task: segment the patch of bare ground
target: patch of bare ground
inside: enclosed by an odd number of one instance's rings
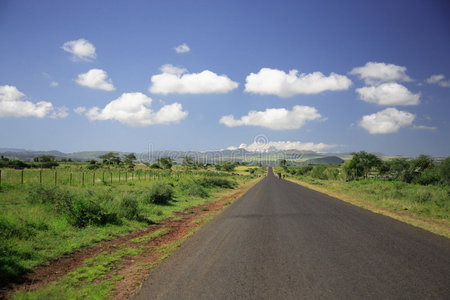
[[[29,273],[19,282],[7,287],[0,291],[0,299],[7,298],[14,293],[33,290],[42,288],[84,265],[86,260],[97,256],[103,253],[110,253],[122,249],[137,248],[144,249],[140,254],[129,256],[125,255],[111,269],[107,277],[123,278],[115,282],[113,291],[109,297],[113,299],[127,299],[137,292],[145,278],[147,278],[153,268],[166,257],[167,253],[158,250],[161,246],[178,244],[197,229],[206,223],[213,217],[242,195],[262,178],[257,178],[240,186],[236,189],[224,192],[203,204],[189,208],[182,212],[178,212],[158,224],[151,225],[144,229],[112,240],[103,242],[91,248],[80,250],[71,254],[62,256],[46,265],[39,266]],[[159,231],[163,233],[153,237],[151,236]]]

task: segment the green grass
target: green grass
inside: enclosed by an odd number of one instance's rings
[[[137,243],[141,243],[149,241],[157,238],[166,234],[170,231],[168,228],[163,228],[149,234],[139,237],[130,240],[133,242]]]
[[[387,209],[398,212],[406,210],[420,216],[426,216],[438,219],[449,220],[450,216],[450,187],[446,186],[425,186],[394,181],[370,180],[365,180],[349,182],[315,179],[304,176],[298,179],[310,184],[320,186],[335,192],[340,192],[364,202],[375,204]]]
[[[38,266],[49,262],[64,254],[68,254],[80,249],[90,247],[102,241],[109,240],[146,227],[151,223],[156,223],[174,215],[175,213],[206,202],[215,194],[227,188],[234,187],[237,182],[241,183],[251,180],[251,176],[225,176],[221,174],[211,174],[204,172],[173,172],[168,176],[163,176],[145,181],[134,180],[133,185],[123,184],[104,185],[100,184],[93,187],[73,186],[60,186],[55,193],[56,197],[45,194],[53,185],[47,185],[44,193],[33,194],[39,185],[30,183],[20,184],[2,184],[0,195],[0,282],[9,282]],[[173,189],[172,200],[163,205],[148,202],[144,200],[150,187],[155,182],[162,182]],[[204,198],[193,195],[180,188],[184,182],[194,180],[211,196]],[[74,222],[73,218],[79,221],[81,222]]]
[[[19,293],[14,295],[13,299],[101,299],[107,298],[113,288],[114,282],[121,280],[122,276],[115,276],[107,277],[111,270],[120,259],[125,256],[134,256],[141,253],[146,247],[141,247],[137,248],[131,248],[121,249],[111,253],[103,252],[93,258],[85,260],[84,265],[69,273],[59,280],[42,289],[39,289],[35,291]]]

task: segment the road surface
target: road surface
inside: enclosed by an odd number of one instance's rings
[[[378,215],[336,199],[275,177],[270,170],[267,176],[227,209],[185,242],[176,252],[157,267],[146,281],[135,299],[314,299],[321,298],[344,299],[450,299],[450,240],[383,216]]]

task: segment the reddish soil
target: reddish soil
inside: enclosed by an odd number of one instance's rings
[[[122,248],[135,248],[143,246],[147,246],[149,250],[144,250],[141,254],[134,256],[125,256],[114,266],[109,275],[112,276],[123,275],[123,279],[117,282],[110,298],[117,299],[124,299],[128,298],[137,292],[140,288],[141,284],[151,271],[160,261],[162,254],[151,250],[155,247],[172,243],[180,240],[184,237],[193,229],[201,225],[205,222],[198,221],[221,211],[230,203],[242,195],[256,181],[252,181],[234,190],[232,194],[226,196],[215,202],[208,202],[201,205],[189,208],[183,212],[179,212],[158,224],[149,226],[143,230],[126,235],[113,240],[103,242],[91,248],[83,249],[71,254],[62,256],[46,265],[39,266],[30,273],[27,274],[19,283],[15,283],[1,290],[0,291],[0,298],[6,298],[13,293],[26,290],[32,290],[43,287],[82,266],[85,260],[96,256],[100,253],[105,251],[110,252]],[[168,228],[169,232],[155,239],[140,243],[130,241],[135,238],[148,235],[162,228]]]

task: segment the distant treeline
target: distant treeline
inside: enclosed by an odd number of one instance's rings
[[[350,181],[371,178],[380,178],[424,185],[428,185],[432,184],[437,185],[450,185],[450,157],[448,157],[438,165],[435,165],[432,158],[426,155],[420,155],[419,157],[411,159],[401,158],[396,158],[384,161],[375,155],[363,151],[356,153],[352,153],[353,157],[339,166],[327,165],[322,165],[288,166],[285,160],[280,161],[280,167],[281,165],[288,174],[301,176],[306,175],[314,178],[328,180],[341,180]]]

